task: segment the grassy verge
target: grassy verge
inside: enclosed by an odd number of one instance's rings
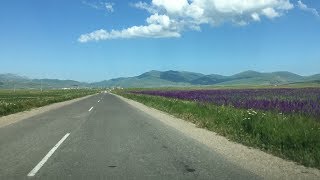
[[[200,104],[195,102],[185,101],[154,96],[142,95],[119,92],[115,93],[125,97],[142,103],[146,105],[171,114],[177,117],[193,122],[198,126],[215,132],[237,142],[253,147],[261,149],[277,156],[297,162],[306,166],[313,167],[320,169],[320,124],[308,117],[293,114],[291,115],[286,115],[273,112],[269,112],[237,109],[227,106],[217,106],[210,104]]]
[[[84,90],[80,89],[78,90],[50,90],[41,92],[37,90],[20,90],[15,92],[7,90],[0,90],[0,117],[3,116],[23,111],[31,109],[37,107],[39,107],[58,102],[60,102],[82,97],[99,92],[95,90]]]

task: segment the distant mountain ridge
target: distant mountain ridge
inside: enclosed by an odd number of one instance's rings
[[[17,75],[8,73],[9,74],[0,74],[0,89],[14,89],[12,88],[21,89],[40,89],[41,87],[45,89],[51,89],[66,88],[85,87],[89,87],[91,86],[87,83],[80,82],[71,80],[48,79],[31,79],[27,77]]]
[[[118,87],[142,87],[140,88],[149,87],[171,87],[200,86],[217,85],[221,86],[236,85],[279,85],[297,83],[306,83],[311,82],[320,84],[320,74],[309,76],[303,76],[285,71],[281,71],[268,73],[264,73],[255,71],[246,71],[230,76],[226,76],[215,74],[206,75],[199,73],[183,71],[159,71],[154,70],[132,77],[123,77],[92,83],[88,83],[71,80],[45,79],[31,79],[13,74],[0,74],[0,89],[24,88],[41,88],[39,87],[48,88],[86,88],[93,87],[97,88]]]
[[[208,75],[198,73],[183,71],[157,71],[153,70],[134,77],[112,79],[99,82],[91,84],[95,87],[109,87],[113,86],[128,87],[157,87],[178,86],[182,86],[223,85],[278,85],[294,83],[313,82],[313,81],[317,82],[320,81],[320,74],[315,75],[311,76],[302,76],[289,72],[285,71],[281,71],[269,73],[263,73],[255,71],[246,71],[230,76],[226,76],[214,74]]]

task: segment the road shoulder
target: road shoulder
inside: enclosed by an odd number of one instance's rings
[[[174,128],[186,135],[205,145],[214,151],[220,154],[224,157],[229,161],[234,164],[267,179],[320,179],[320,170],[313,168],[308,168],[297,164],[293,162],[282,159],[266,153],[258,149],[250,148],[241,144],[229,141],[228,139],[213,132],[209,131],[205,129],[197,128],[194,124],[172,116],[168,114],[158,110],[146,106],[138,102],[117,95],[116,96],[125,102],[139,110],[159,120],[165,124]]]

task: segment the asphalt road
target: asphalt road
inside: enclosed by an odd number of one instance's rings
[[[261,178],[226,161],[222,156],[203,145],[142,112],[132,107],[113,95],[103,93],[64,107],[0,128],[0,179],[135,179],[139,180],[146,179],[259,179]]]

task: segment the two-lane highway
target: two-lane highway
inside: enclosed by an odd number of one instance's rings
[[[0,128],[0,179],[24,179],[28,178],[47,179],[259,179],[259,177],[230,163],[212,150],[172,128],[165,125],[160,121],[132,107],[113,95],[103,93],[64,107]]]

